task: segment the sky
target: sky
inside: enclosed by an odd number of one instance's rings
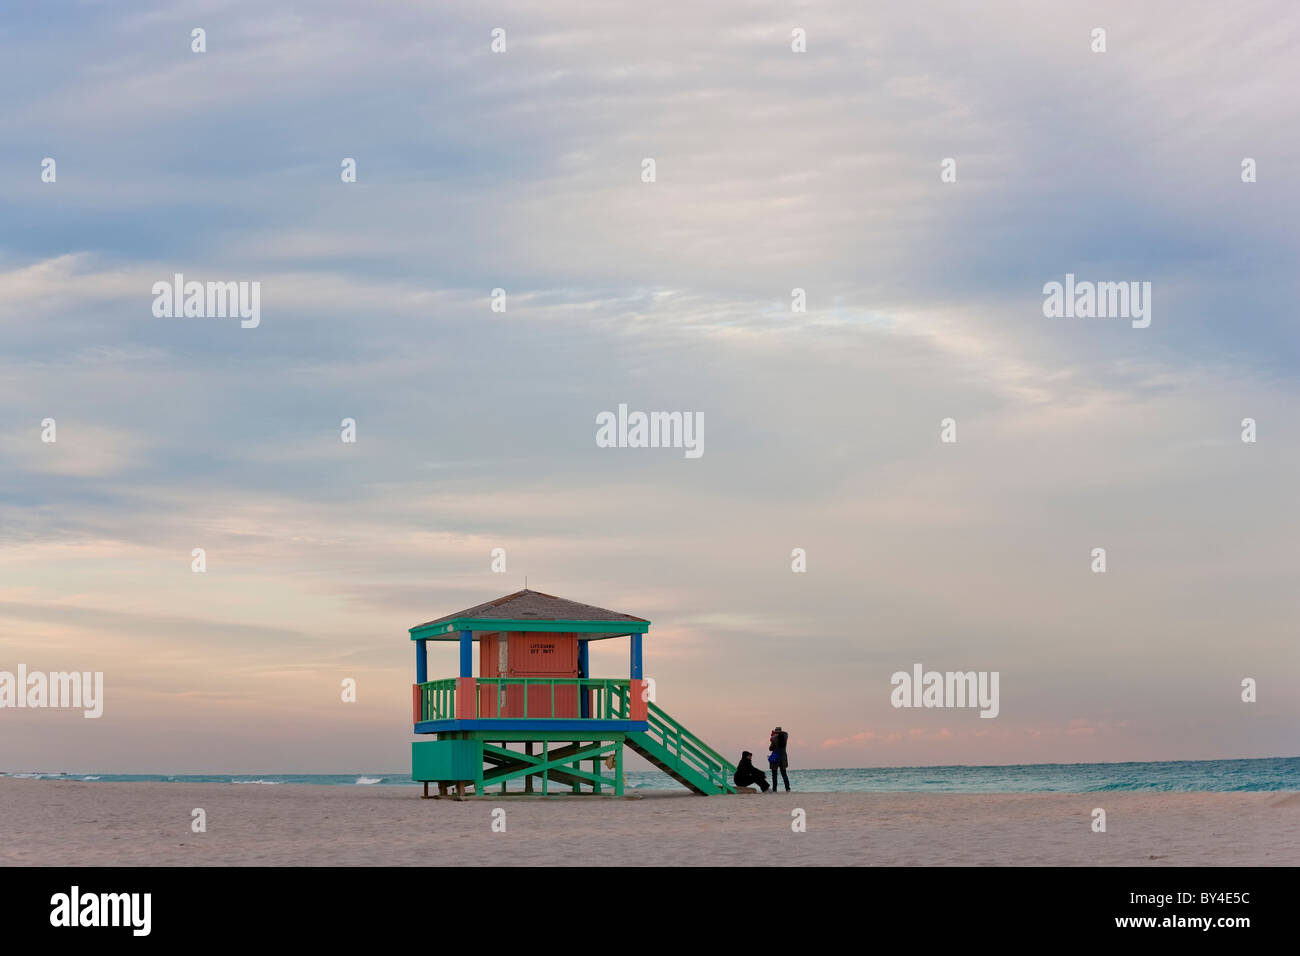
[[[725,755],[763,748],[773,724],[789,730],[791,768],[1241,758],[1300,754],[1297,295],[1300,7],[1288,2],[807,4],[801,3],[263,3],[199,0],[182,4],[49,3],[6,6],[0,32],[0,671],[103,671],[105,712],[0,709],[0,770],[147,772],[394,771],[408,766],[412,625],[528,586],[652,620],[644,655],[661,706]],[[891,706],[891,674],[924,669],[1000,673],[1000,714]],[[155,317],[153,285],[178,273],[198,281],[260,282],[261,320]],[[705,450],[597,447],[596,415],[619,408],[703,414]],[[1151,282],[1151,320],[1045,317],[1044,283],[1081,280]],[[627,676],[626,640],[593,647],[596,676]],[[455,675],[454,645],[431,649],[430,677]]]

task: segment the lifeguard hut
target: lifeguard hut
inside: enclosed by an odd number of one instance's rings
[[[642,647],[649,620],[526,589],[410,628],[409,634],[416,647],[416,681],[413,688],[413,733],[435,738],[412,743],[412,773],[429,797],[429,783],[438,783],[439,793],[496,792],[624,794],[624,746],[628,747],[698,794],[734,793],[733,766],[651,701],[648,682],[643,677]],[[588,669],[589,642],[624,637],[629,638],[629,675],[625,678],[594,678]],[[427,645],[430,641],[456,642],[459,650],[459,676],[428,680]],[[478,675],[473,674],[474,644],[478,643]]]

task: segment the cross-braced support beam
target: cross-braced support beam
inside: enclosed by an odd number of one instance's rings
[[[503,784],[514,779],[523,778],[527,781],[541,777],[541,793],[548,794],[550,782],[571,787],[574,792],[580,792],[583,785],[589,786],[594,794],[610,787],[617,795],[622,796],[621,741],[572,742],[556,747],[546,740],[541,753],[529,753],[509,749],[503,744],[483,743],[483,760],[491,767],[483,772],[481,793],[488,785]],[[615,758],[614,775],[607,775],[599,768],[611,756]],[[591,761],[591,770],[583,770],[583,761]]]

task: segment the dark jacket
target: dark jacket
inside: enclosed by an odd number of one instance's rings
[[[788,760],[786,750],[788,739],[788,733],[783,731],[773,735],[770,742],[769,751],[774,752],[778,755],[778,761],[774,766],[782,768],[788,768]]]
[[[747,786],[760,780],[766,780],[764,773],[754,766],[749,757],[742,757],[733,776],[734,781],[737,786]]]

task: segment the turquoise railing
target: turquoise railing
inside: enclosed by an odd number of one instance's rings
[[[691,771],[707,780],[710,785],[720,791],[734,791],[734,766],[651,701],[648,705],[649,730],[645,733],[676,761],[675,769]]]
[[[683,775],[702,778],[712,787],[718,790],[734,792],[734,766],[653,702],[647,701],[647,712],[649,727],[645,735],[663,751],[655,756]],[[629,682],[622,682],[615,708],[620,716],[628,714]]]
[[[514,687],[522,687],[522,711],[518,716],[528,715],[534,719],[555,717],[557,688],[576,688],[579,702],[583,693],[589,697],[588,719],[629,719],[627,698],[630,682],[626,679],[562,678],[477,678],[474,697],[475,713],[468,715],[457,715],[455,707],[455,678],[420,683],[422,720],[479,719],[497,719],[507,708],[507,689]],[[538,713],[538,699],[546,703]]]
[[[454,712],[456,679],[450,678],[419,684],[422,702],[421,707],[422,720],[450,719]]]

